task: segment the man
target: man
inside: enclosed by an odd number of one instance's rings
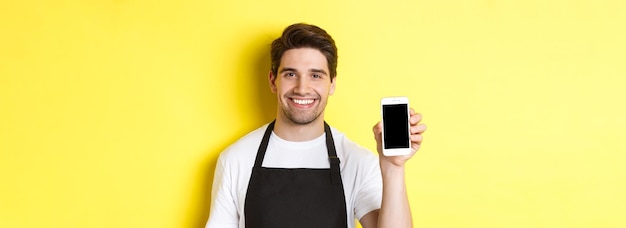
[[[411,129],[412,153],[407,156],[382,156],[381,141],[381,122],[375,125],[373,131],[378,147],[378,156],[357,145],[335,129],[328,126],[324,120],[324,110],[329,96],[333,94],[336,85],[337,49],[331,36],[317,26],[305,24],[295,24],[286,28],[281,36],[272,43],[271,54],[272,64],[269,76],[270,88],[279,100],[275,122],[267,124],[243,137],[220,154],[216,167],[212,195],[211,213],[206,227],[213,228],[236,227],[269,227],[273,228],[290,227],[355,227],[354,220],[358,219],[364,228],[387,227],[412,227],[412,223],[404,176],[404,164],[420,147],[425,126],[419,123],[422,116],[411,110]]]

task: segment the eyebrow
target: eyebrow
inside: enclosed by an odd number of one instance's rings
[[[297,70],[293,68],[283,68],[278,72],[281,73],[289,71],[293,71],[296,72]]]
[[[310,72],[315,73],[320,73],[326,75],[327,75],[327,72],[322,69],[310,69]]]

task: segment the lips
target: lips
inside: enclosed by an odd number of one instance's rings
[[[313,107],[314,104],[316,104],[316,100],[318,99],[310,98],[291,98],[288,100],[290,100],[292,104],[295,108],[306,109]]]

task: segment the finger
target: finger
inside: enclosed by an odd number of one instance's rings
[[[382,121],[377,122],[375,125],[374,124],[372,131],[373,129],[373,132],[377,134],[382,132]]]
[[[377,140],[381,137],[382,131],[382,122],[380,121],[374,125],[372,130],[373,130],[374,135]]]
[[[414,109],[412,108],[410,108],[410,112],[409,112],[411,116],[415,114],[416,113]]]
[[[414,144],[411,145],[412,153],[413,154],[419,150],[420,146],[419,144],[412,143]]]
[[[425,124],[421,124],[417,125],[411,126],[411,133],[414,134],[420,134],[424,132],[427,128]]]
[[[415,125],[421,121],[422,119],[422,115],[419,113],[415,113],[411,115],[410,120],[411,125]]]
[[[412,144],[414,144],[421,145],[421,144],[423,140],[423,136],[420,134],[415,134],[410,136]]]

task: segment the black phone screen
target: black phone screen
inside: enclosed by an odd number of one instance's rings
[[[409,148],[410,144],[409,136],[407,104],[391,104],[389,105],[383,105],[383,120],[384,142],[384,148],[387,149],[405,148]]]

